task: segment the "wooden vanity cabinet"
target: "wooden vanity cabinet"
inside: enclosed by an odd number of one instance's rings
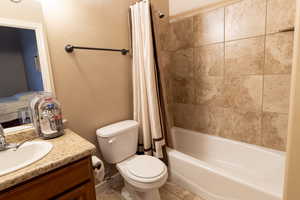
[[[94,180],[90,157],[88,157],[55,170],[15,186],[6,190],[0,192],[0,200],[96,200]]]

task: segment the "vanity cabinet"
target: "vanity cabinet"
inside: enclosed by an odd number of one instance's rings
[[[37,177],[26,182],[15,186],[6,190],[0,192],[0,200],[96,200],[95,191],[94,180],[91,162],[90,156],[81,160],[75,162],[68,165],[47,173],[43,175]]]

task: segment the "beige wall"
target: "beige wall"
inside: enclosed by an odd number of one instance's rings
[[[182,19],[171,23],[169,31],[164,37],[165,49],[169,54],[170,58],[168,63],[169,85],[170,96],[169,101],[172,111],[175,126],[186,128],[209,134],[281,150],[285,150],[286,146],[288,115],[290,83],[290,78],[292,62],[293,32],[279,33],[279,30],[294,27],[295,0],[282,1],[270,0],[244,0],[237,3]]]
[[[5,18],[21,20],[42,23],[43,21],[43,14],[40,3],[36,0],[26,0],[21,3],[12,3],[11,1],[7,0],[3,0],[1,1],[0,2],[0,18]]]
[[[127,21],[129,1],[119,0],[114,1],[84,0],[52,0],[43,2],[44,17],[47,30],[48,40],[57,97],[62,104],[64,116],[69,122],[69,127],[73,130],[92,142],[97,146],[95,130],[105,125],[122,120],[130,119],[132,114],[131,91],[131,58],[117,53],[98,51],[76,50],[72,55],[65,52],[64,48],[66,44],[85,46],[109,48],[129,48],[128,33],[128,25]]]

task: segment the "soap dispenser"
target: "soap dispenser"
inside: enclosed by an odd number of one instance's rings
[[[38,135],[44,139],[51,139],[57,137],[58,137],[64,134],[64,130],[62,116],[61,106],[59,102],[50,94],[49,93],[46,93],[38,95],[31,100],[31,105],[30,105],[32,113],[32,120],[35,128]]]

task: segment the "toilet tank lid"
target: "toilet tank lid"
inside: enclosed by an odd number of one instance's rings
[[[138,122],[137,122],[133,120],[125,120],[127,121],[123,121],[112,124],[98,129],[96,132],[97,136],[102,137],[111,137],[119,134],[129,129],[130,129],[134,128],[138,126]]]

